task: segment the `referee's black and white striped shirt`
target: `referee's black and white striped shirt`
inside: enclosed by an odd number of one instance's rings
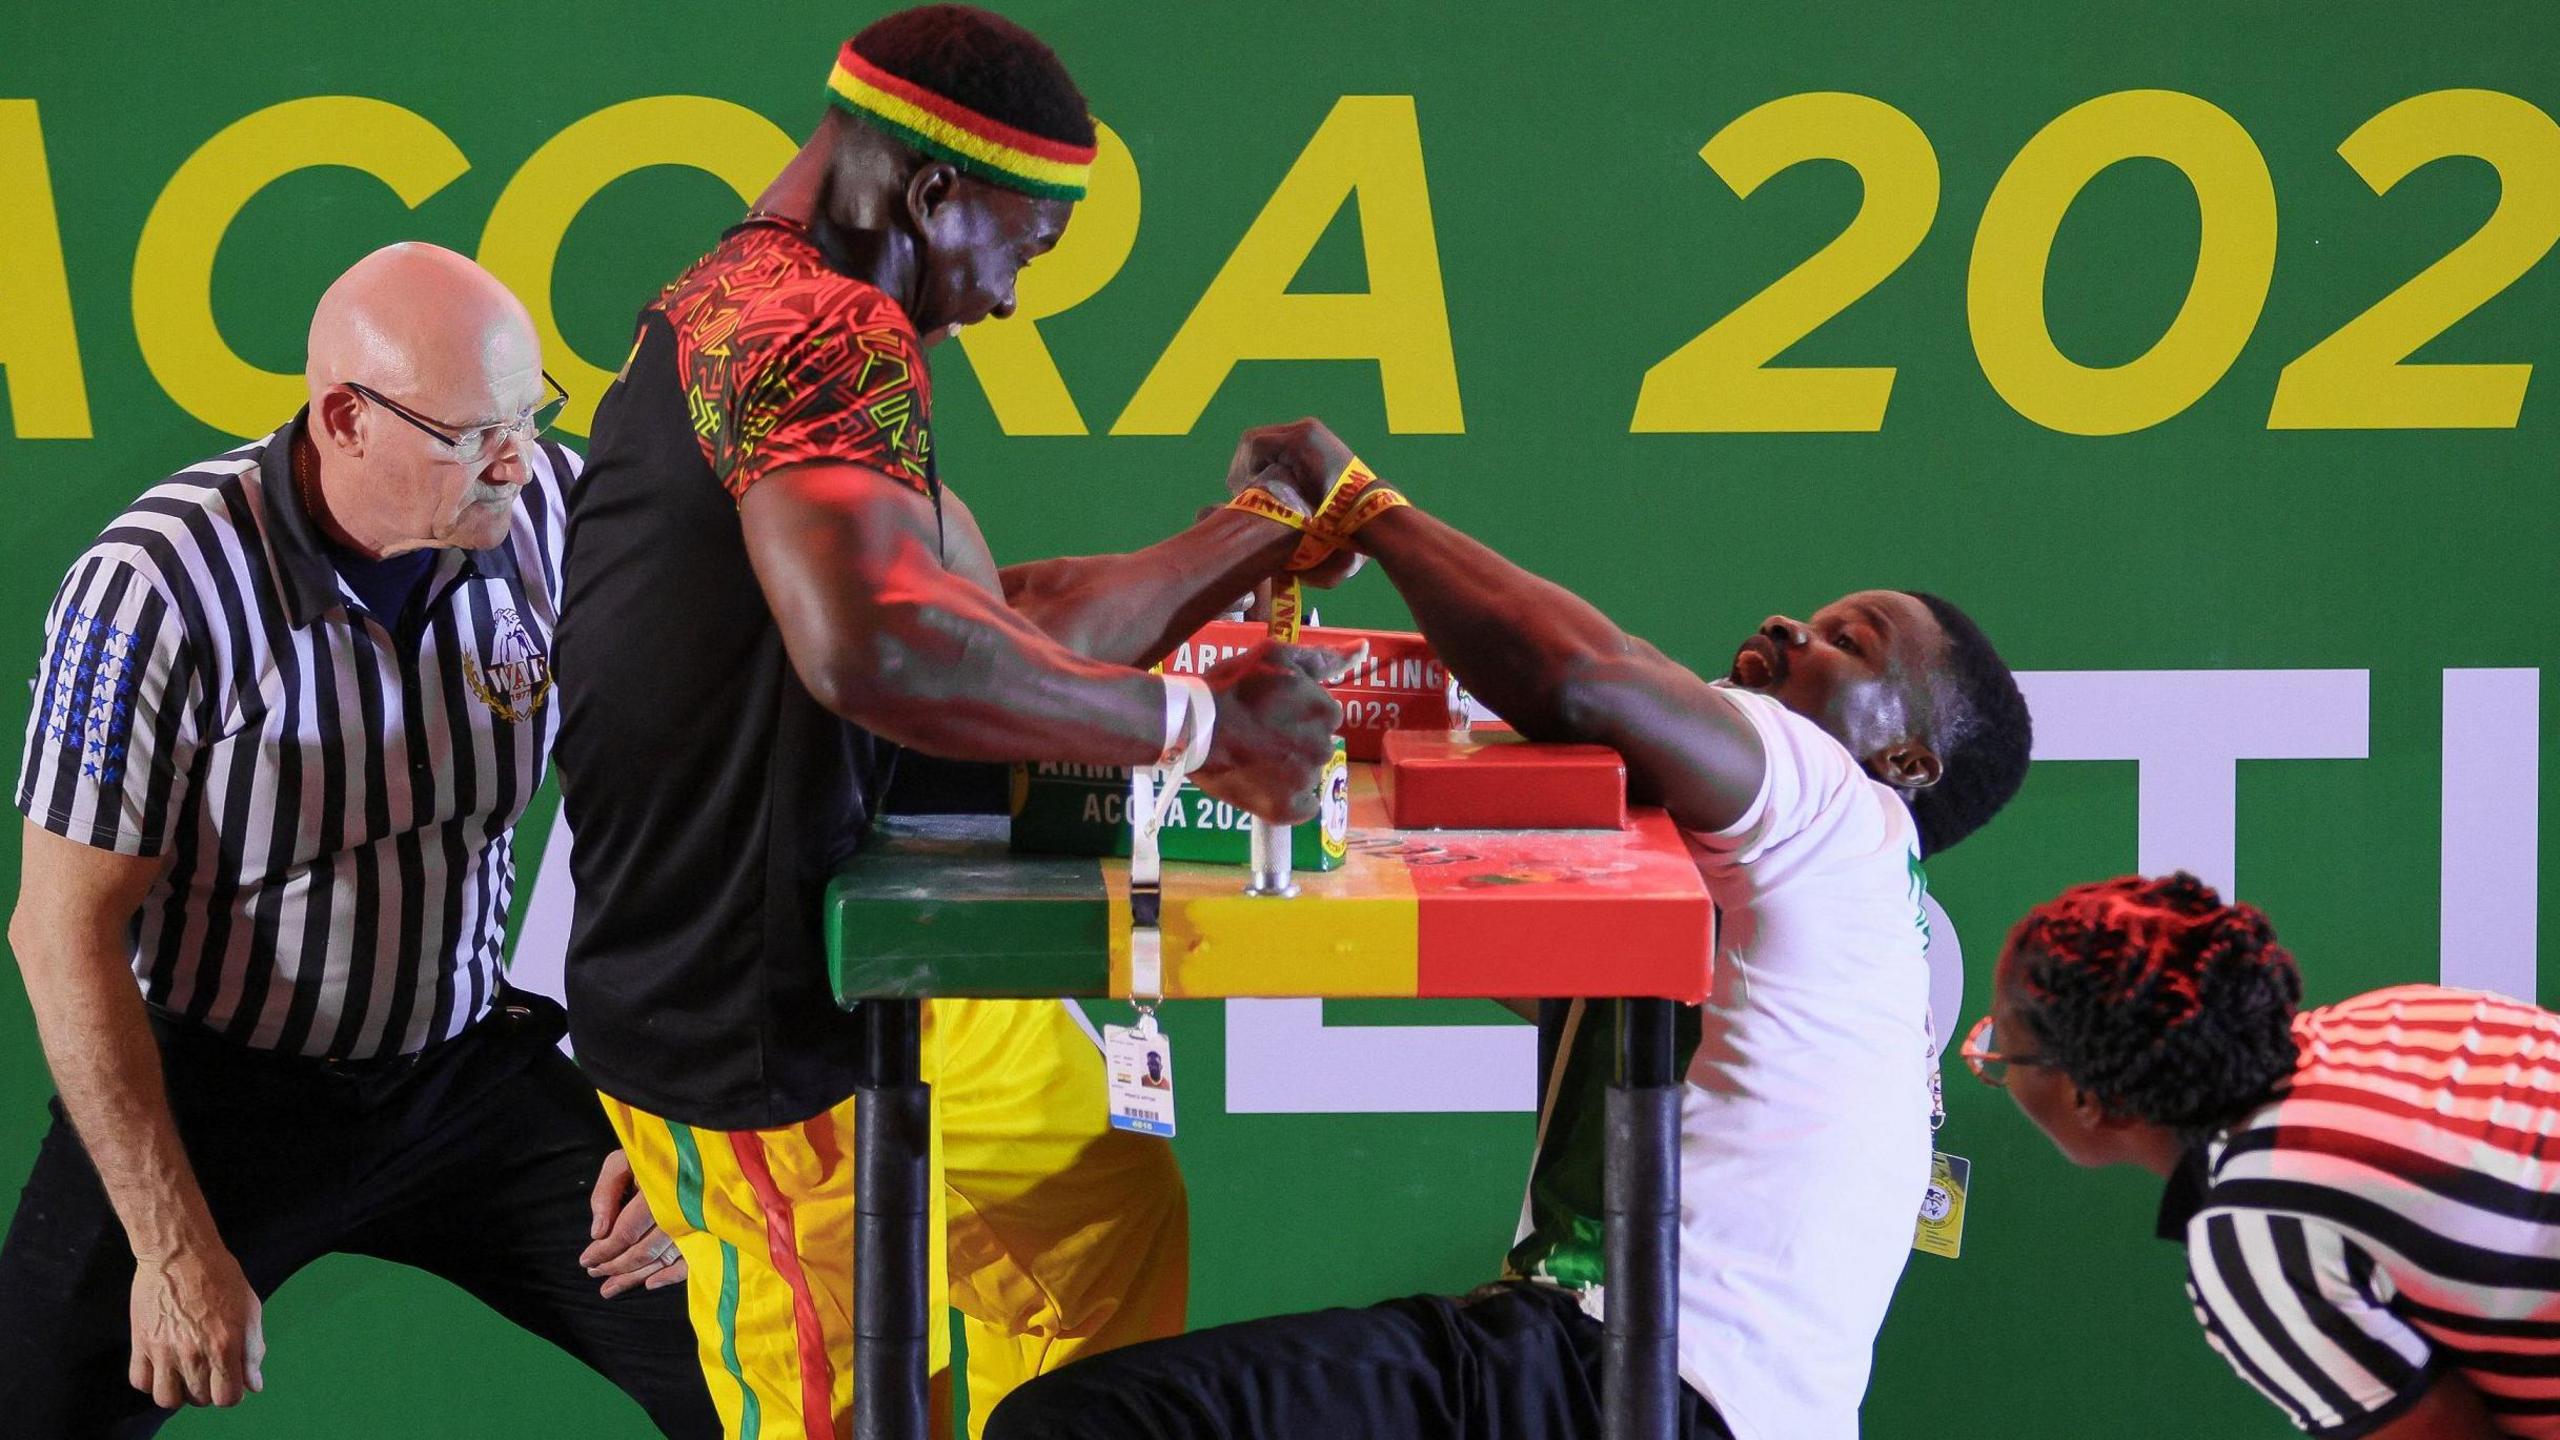
[[[2359,1436],[2403,1412],[2444,1372],[2462,1375],[2507,1435],[2560,1438],[2560,1016],[2496,996],[2407,985],[2302,1013],[2294,1025],[2302,1056],[2289,1090],[2189,1159],[2169,1188],[2161,1234],[2187,1244],[2190,1297],[2214,1347],[2303,1430],[2321,1436]]]
[[[556,723],[548,658],[556,615],[565,494],[580,462],[551,442],[527,447],[530,471],[507,539],[486,551],[441,551],[419,604],[397,632],[370,616],[341,579],[292,482],[290,455],[300,418],[270,437],[178,473],[141,496],[74,562],[48,614],[16,805],[34,822],[85,845],[171,861],[136,918],[131,965],[149,1005],[253,1048],[345,1060],[409,1053],[458,1033],[486,1012],[496,987],[513,883],[511,828],[542,779]]]

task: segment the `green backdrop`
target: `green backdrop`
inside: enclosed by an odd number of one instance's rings
[[[2553,660],[2553,396],[2528,367],[2551,359],[2560,183],[2560,12],[2539,0],[2438,5],[1903,0],[1826,6],[1319,4],[1179,7],[1039,2],[1016,10],[1066,56],[1122,148],[1025,306],[1060,312],[937,354],[943,460],[1005,559],[1144,543],[1211,495],[1239,428],[1316,412],[1424,502],[1708,670],[1756,620],[1871,583],[1940,590],[1970,607],[2021,670],[2104,672],[2332,671],[2369,707],[2336,759],[2243,758],[2224,862],[2301,955],[2315,999],[2443,973],[2534,977],[2534,924],[2547,883],[2534,675]],[[373,245],[418,236],[481,254],[558,324],[552,367],[586,400],[624,352],[633,309],[704,247],[811,120],[832,48],[873,12],[830,5],[58,6],[0,8],[0,484],[0,674],[32,674],[42,608],[70,558],[114,510],[160,475],[290,413],[304,319],[326,280]],[[2156,1187],[2138,1174],[2076,1172],[1958,1070],[1944,1143],[1977,1162],[1964,1257],[1914,1257],[1879,1348],[1871,1435],[2276,1436],[2283,1424],[2207,1351],[2179,1294],[2180,1256],[2147,1237]],[[1226,1115],[1219,1013],[1179,1012],[1199,1322],[1476,1282],[1508,1241],[1530,1122],[1526,1114]],[[236,1413],[183,1416],[178,1435],[635,1435],[639,1413],[582,1371],[427,1278],[363,1261],[326,1262],[271,1305],[269,1391]],[[2178,799],[2123,759],[2041,763],[2007,817],[1930,869],[1969,952],[1968,1019],[2006,923],[2060,886],[2177,854]],[[0,1215],[33,1153],[48,1084],[21,993],[0,984]],[[2212,735],[2324,717],[2173,702],[2162,733]],[[1503,1023],[1489,1007],[1333,1006],[1333,1024]],[[2454,671],[2501,670],[2504,707],[2447,718]],[[1336,622],[1399,623],[1392,592],[1371,582],[1326,601]],[[2082,705],[2047,735],[2097,734],[2107,707]],[[0,732],[20,733],[24,690],[0,686]]]

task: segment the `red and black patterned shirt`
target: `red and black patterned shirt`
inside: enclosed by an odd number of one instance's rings
[[[816,460],[851,460],[930,490],[933,477],[929,424],[929,379],[914,328],[898,303],[872,286],[834,270],[798,224],[769,218],[743,224],[667,289],[652,310],[669,320],[678,382],[702,459],[734,498],[776,468]]]
[[[762,217],[738,226],[641,313],[636,347],[596,412],[586,482],[571,509],[556,667],[563,725],[556,749],[577,901],[566,975],[577,1057],[601,1090],[670,1120],[717,1129],[767,1128],[808,1118],[851,1093],[857,1027],[829,998],[819,921],[824,882],[866,828],[890,747],[819,706],[794,672],[746,551],[736,504],[751,486],[781,467],[823,460],[863,465],[936,496],[926,368],[914,326],[892,297],[833,268],[800,225]]]

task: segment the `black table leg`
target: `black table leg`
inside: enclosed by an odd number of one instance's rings
[[[929,1089],[920,1080],[921,1001],[909,999],[863,1001],[866,1050],[856,1094],[856,1117],[852,1428],[854,1440],[926,1440],[928,1417],[928,1253]]]
[[[1629,999],[1616,1005],[1618,1062],[1606,1099],[1605,1223],[1606,1304],[1602,1382],[1605,1440],[1673,1440],[1680,1408],[1676,1350],[1680,1188],[1678,1158],[1680,1087],[1674,1071],[1674,1001]]]

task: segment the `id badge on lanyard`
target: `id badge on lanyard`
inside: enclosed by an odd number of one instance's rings
[[[1102,1027],[1110,1127],[1122,1131],[1168,1138],[1176,1133],[1171,1045],[1156,1021],[1155,1003],[1162,995],[1161,860],[1158,832],[1182,785],[1181,774],[1152,767],[1134,768],[1129,813],[1133,827],[1130,887],[1133,1024]]]

